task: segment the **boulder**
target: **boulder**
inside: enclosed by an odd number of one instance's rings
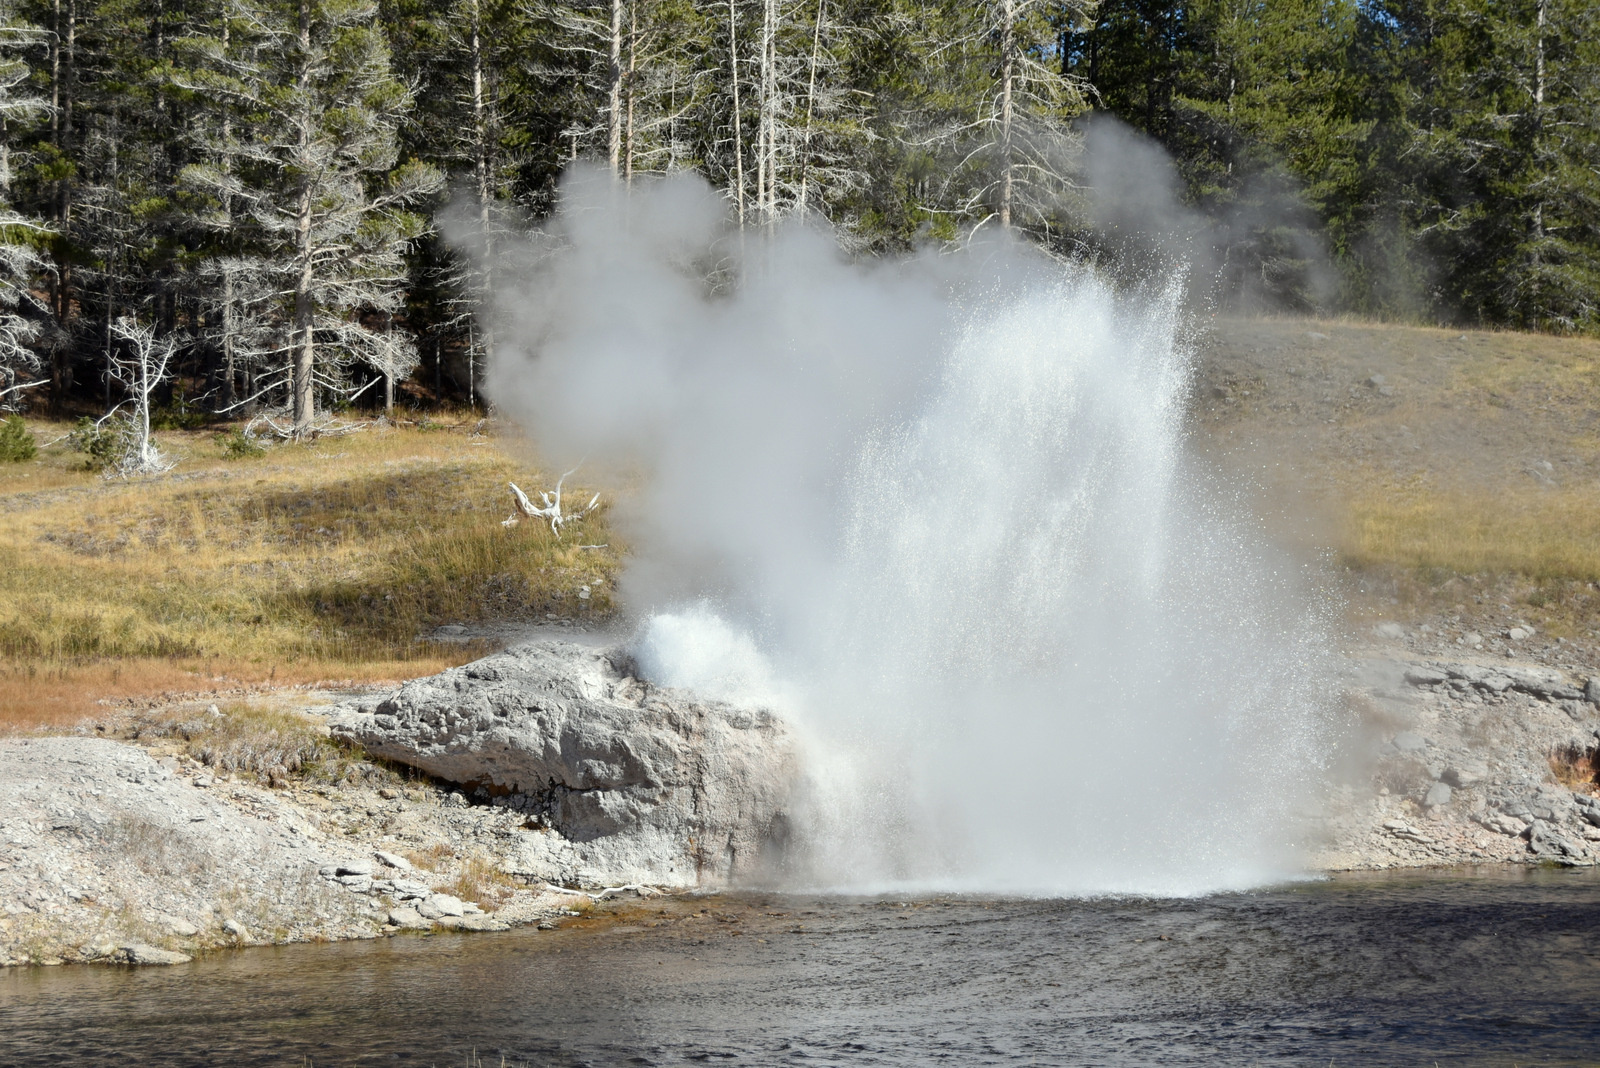
[[[431,921],[423,917],[417,909],[409,907],[398,907],[388,910],[386,918],[389,924],[404,929],[426,929],[432,926]]]
[[[1482,761],[1466,760],[1452,765],[1445,770],[1441,779],[1450,786],[1458,788],[1470,786],[1483,781],[1488,777],[1488,768]]]
[[[172,965],[188,963],[192,960],[190,956],[140,943],[128,943],[118,948],[109,958],[124,963],[139,965]]]
[[[1404,673],[1405,680],[1415,686],[1432,686],[1446,682],[1449,676],[1445,671],[1421,665],[1409,667]]]
[[[332,733],[378,756],[463,786],[462,793],[527,811],[532,829],[520,836],[521,860],[507,861],[507,870],[568,885],[639,883],[679,887],[719,886],[764,870],[781,850],[787,826],[786,808],[797,765],[794,736],[786,724],[768,709],[736,706],[641,681],[627,652],[546,639],[406,684],[390,696],[365,698],[335,710],[329,721]]]
[[[417,906],[417,910],[420,915],[429,919],[438,919],[442,917],[458,917],[463,915],[465,911],[464,904],[459,898],[446,894],[436,894],[424,900]]]

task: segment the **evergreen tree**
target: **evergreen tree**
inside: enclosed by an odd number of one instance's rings
[[[407,246],[427,229],[427,219],[409,209],[438,191],[442,182],[438,170],[422,162],[400,163],[398,130],[412,103],[409,91],[391,72],[389,51],[372,2],[365,0],[278,0],[266,9],[271,42],[264,52],[259,126],[254,133],[259,164],[239,193],[261,233],[268,271],[285,293],[283,351],[286,355],[292,435],[305,437],[316,429],[318,391],[339,392],[352,362],[365,362],[391,383],[416,365],[415,345],[390,327],[403,302]]]
[[[1383,12],[1404,55],[1404,125],[1410,147],[1404,192],[1416,205],[1412,219],[1437,270],[1439,310],[1483,321],[1538,328],[1592,330],[1600,323],[1595,290],[1600,283],[1600,59],[1591,6],[1581,0],[1420,0],[1388,5]]]

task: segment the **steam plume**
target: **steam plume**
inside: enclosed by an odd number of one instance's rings
[[[637,551],[624,579],[623,599],[640,618],[639,660],[659,681],[778,701],[809,735],[811,752],[790,878],[828,886],[925,886],[1055,893],[1189,892],[1282,876],[1295,865],[1295,811],[1325,752],[1323,619],[1293,566],[1270,555],[1181,446],[1189,357],[1178,330],[1178,284],[1131,298],[1084,269],[1065,268],[999,238],[959,254],[863,264],[846,260],[826,233],[792,225],[765,239],[732,231],[713,192],[687,176],[638,186],[626,197],[599,173],[577,172],[517,287],[500,294],[502,351],[489,385],[498,404],[533,430],[550,460],[617,464],[643,481],[620,516]]]

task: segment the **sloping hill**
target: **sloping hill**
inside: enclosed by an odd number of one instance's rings
[[[1532,624],[1544,641],[1581,644],[1584,661],[1593,665],[1600,618],[1600,341],[1503,332],[1447,330],[1327,320],[1218,320],[1207,323],[1197,340],[1198,362],[1192,413],[1194,442],[1200,450],[1260,489],[1260,508],[1284,538],[1302,550],[1332,550],[1347,573],[1355,618],[1386,617],[1463,636],[1501,634],[1519,622]]]

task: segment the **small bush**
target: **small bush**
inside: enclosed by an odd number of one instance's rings
[[[112,418],[100,424],[88,416],[81,417],[67,441],[76,450],[85,454],[87,468],[93,471],[103,471],[116,465],[130,450],[132,428],[126,419]]]
[[[37,452],[36,442],[32,434],[27,430],[21,417],[13,415],[0,422],[0,462],[23,462],[34,458]]]
[[[341,755],[339,748],[305,717],[290,713],[251,709],[247,706],[236,706],[220,716],[205,716],[198,722],[181,725],[179,729],[189,752],[203,763],[219,771],[252,774],[264,781],[272,781],[307,772],[314,766],[338,761]]]
[[[151,428],[157,430],[193,430],[202,428],[212,420],[210,414],[189,401],[184,387],[180,384],[174,389],[170,403],[151,411]]]
[[[236,430],[219,435],[217,440],[222,449],[225,459],[232,460],[252,459],[265,455],[268,450],[257,439],[241,430]]]
[[[513,881],[501,871],[494,858],[479,854],[474,854],[464,860],[454,877],[444,888],[447,892],[465,901],[472,901],[480,904],[488,911],[493,911],[500,897],[514,886]]]

